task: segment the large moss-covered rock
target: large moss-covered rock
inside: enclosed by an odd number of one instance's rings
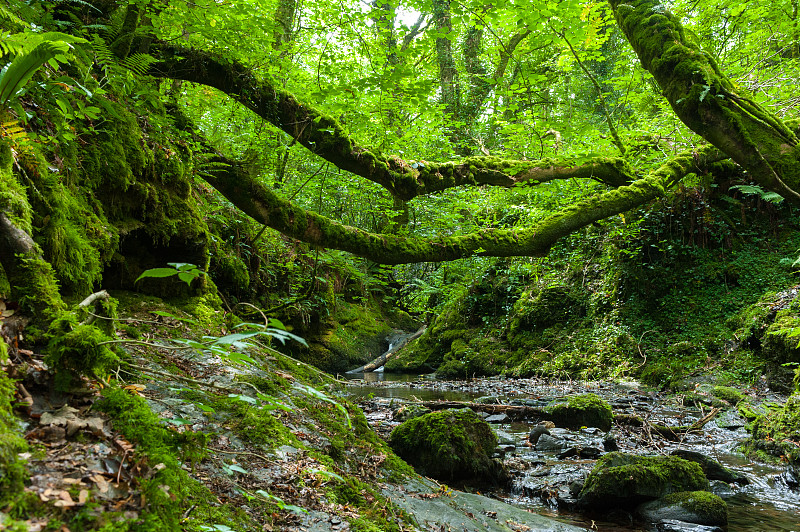
[[[673,456],[637,456],[616,452],[603,456],[589,475],[578,497],[579,505],[598,509],[622,506],[635,506],[645,501],[657,499],[673,493],[688,491],[708,490],[709,484],[699,464]]]
[[[569,397],[565,403],[558,403],[549,408],[552,421],[558,426],[578,430],[583,427],[596,427],[606,431],[611,429],[613,418],[612,409],[610,404],[595,394],[590,393]]]
[[[390,435],[390,445],[398,455],[412,465],[422,474],[444,481],[465,481],[495,484],[506,478],[501,463],[491,458],[497,444],[497,439],[489,424],[468,409],[435,412],[411,419],[395,428]]]
[[[658,500],[644,503],[637,508],[638,512],[648,521],[657,522],[669,519],[709,526],[727,526],[728,512],[726,503],[718,496],[705,491],[675,492]]]

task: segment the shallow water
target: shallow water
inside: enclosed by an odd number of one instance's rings
[[[405,401],[423,400],[471,401],[484,396],[498,396],[502,402],[517,402],[542,406],[555,399],[569,395],[590,392],[596,393],[611,403],[616,413],[633,413],[664,424],[689,424],[708,412],[673,403],[656,393],[640,389],[636,383],[551,383],[530,379],[478,379],[471,381],[437,381],[429,377],[386,374],[367,374],[372,382],[355,375],[348,389],[352,400],[370,403],[372,411],[367,417],[384,435],[393,425],[390,409]],[[739,487],[735,485],[726,493],[720,493],[729,505],[729,532],[800,532],[800,492],[790,490],[779,479],[782,467],[747,460],[736,448],[747,435],[743,429],[731,430],[720,428],[712,420],[702,433],[688,436],[680,444],[645,438],[640,434],[618,430],[618,443],[621,451],[645,454],[667,454],[678,447],[700,452],[747,476],[751,484]],[[593,466],[594,460],[559,460],[555,454],[537,452],[526,446],[526,438],[533,423],[516,422],[492,426],[514,438],[516,448],[505,457],[513,459],[507,463],[525,464],[526,470],[519,472],[510,492],[493,494],[505,501],[568,523],[606,532],[652,531],[652,527],[623,512],[610,516],[587,516],[559,508],[555,497],[528,496],[531,485],[540,496],[543,478],[557,486],[559,478],[563,481],[584,476]]]

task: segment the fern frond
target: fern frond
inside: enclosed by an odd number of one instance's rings
[[[6,27],[11,26],[15,29],[21,29],[26,26],[25,22],[14,13],[5,6],[0,4],[0,20],[3,20]]]
[[[758,195],[761,200],[776,204],[782,203],[784,199],[780,194],[770,191],[765,191],[760,187],[756,185],[746,185],[735,185],[730,187],[731,190],[738,190],[745,194],[752,195]]]
[[[6,106],[11,99],[28,81],[41,66],[68,50],[68,44],[57,42],[43,42],[28,53],[18,56],[4,69],[0,78],[0,106]]]
[[[141,53],[137,53],[127,57],[120,62],[120,65],[125,68],[132,71],[136,74],[141,76],[146,74],[149,69],[150,65],[158,60],[148,54]]]

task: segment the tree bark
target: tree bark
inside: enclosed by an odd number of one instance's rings
[[[688,37],[680,21],[657,0],[610,0],[616,20],[641,61],[642,66],[652,74],[677,116],[692,130],[725,153],[749,172],[754,180],[764,187],[778,193],[791,202],[800,204],[800,144],[796,135],[780,119],[736,89],[732,83],[719,69],[713,58],[702,51],[696,43]]]

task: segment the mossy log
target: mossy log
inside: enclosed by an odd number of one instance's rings
[[[476,255],[501,257],[518,256],[545,256],[556,241],[578,229],[592,223],[629,210],[663,195],[666,189],[690,172],[696,171],[721,157],[716,149],[707,148],[680,154],[658,168],[647,176],[632,183],[575,203],[546,218],[534,226],[517,229],[482,229],[468,234],[450,237],[425,238],[369,232],[337,222],[319,214],[296,206],[253,177],[244,166],[218,155],[213,161],[214,167],[204,174],[203,178],[234,205],[257,221],[286,235],[313,245],[342,250],[384,264],[398,264],[418,262],[443,262]]]
[[[705,53],[684,29],[678,18],[667,10],[659,0],[610,0],[616,20],[641,61],[642,66],[652,74],[672,108],[684,124],[728,155],[750,173],[756,182],[795,203],[800,204],[800,144],[797,136],[783,121],[743,93],[721,72],[711,55]]]

